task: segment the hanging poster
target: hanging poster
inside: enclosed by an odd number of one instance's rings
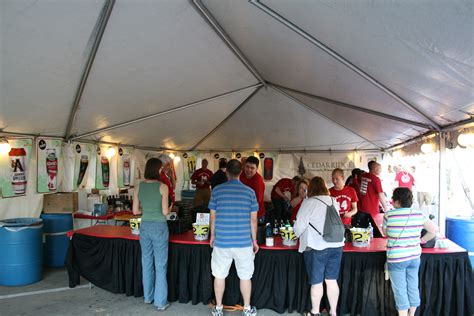
[[[134,149],[131,147],[119,147],[118,152],[119,156],[118,157],[118,163],[117,167],[118,175],[118,188],[128,188],[133,183],[134,175],[134,166],[133,153]]]
[[[77,190],[78,188],[82,188],[86,187],[91,161],[93,159],[94,151],[94,145],[90,144],[82,143],[76,143],[74,146],[75,161],[74,170],[73,186],[73,190]]]
[[[60,176],[58,172],[60,163],[62,147],[62,139],[57,139],[37,138],[37,189],[38,193],[48,193],[57,192],[59,183]]]
[[[9,139],[8,141],[11,147],[10,153],[0,155],[0,195],[3,197],[12,197],[25,195],[27,187],[28,174],[30,167],[30,163],[33,141],[31,138],[20,138],[16,139]]]
[[[240,160],[244,167],[247,157],[252,156],[258,157],[258,153],[251,151],[244,151],[240,152],[233,152],[232,154],[232,158],[235,159]]]
[[[183,180],[184,182],[189,181],[192,175],[196,169],[197,160],[197,156],[195,152],[186,152],[184,153],[183,154],[184,165]]]
[[[259,168],[259,172],[263,177],[265,181],[272,181],[274,176],[274,165],[276,164],[277,156],[278,158],[278,153],[272,152],[259,152],[257,156],[260,160]]]
[[[113,156],[109,157],[110,153],[107,152],[110,147],[109,145],[97,145],[96,150],[96,181],[95,188],[101,190],[108,189],[110,184],[111,159]]]

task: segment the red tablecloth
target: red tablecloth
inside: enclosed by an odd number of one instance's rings
[[[114,214],[113,213],[109,213],[105,215],[101,216],[96,216],[79,213],[74,213],[74,218],[82,219],[97,220],[109,220],[114,218]]]
[[[375,228],[379,231],[382,237],[386,237],[384,233],[383,232],[383,223],[384,213],[380,213],[374,216],[373,215],[373,220],[375,224],[376,227],[373,228]]]
[[[75,233],[102,238],[119,238],[133,240],[139,240],[139,235],[132,234],[130,227],[126,226],[99,225],[67,232],[67,236],[72,237]],[[383,238],[374,238],[367,247],[355,247],[350,243],[346,243],[344,247],[344,252],[360,252],[364,253],[373,252],[386,252],[386,247],[387,239]],[[448,239],[442,239],[447,248],[423,248],[422,252],[426,254],[442,254],[451,253],[463,252],[467,251]],[[193,244],[204,245],[209,244],[209,240],[201,241],[195,240],[192,231],[188,231],[182,234],[170,234],[170,239],[168,240],[172,243],[185,244]],[[282,239],[278,237],[274,239],[274,247],[268,247],[264,245],[260,245],[260,249],[277,250],[297,250],[299,245],[291,246],[286,246],[282,244]]]

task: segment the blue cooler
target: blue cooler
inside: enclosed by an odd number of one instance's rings
[[[452,218],[446,218],[446,234],[448,238],[454,242],[467,250],[470,258],[472,267],[474,268],[474,218],[468,217],[454,217]]]

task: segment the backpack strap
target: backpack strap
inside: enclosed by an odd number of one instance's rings
[[[321,236],[323,236],[319,230],[310,223],[308,224]],[[312,197],[315,199],[319,201],[328,207],[329,205],[320,199],[319,199],[315,197]],[[335,200],[331,199],[332,201],[332,205],[334,205],[334,201]]]

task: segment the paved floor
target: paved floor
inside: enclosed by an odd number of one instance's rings
[[[43,280],[31,285],[20,287],[6,287],[0,286],[0,315],[33,315],[37,316],[48,315],[144,315],[180,315],[210,315],[208,306],[201,304],[197,305],[174,303],[164,312],[158,312],[151,306],[143,303],[143,298],[127,297],[121,294],[114,294],[96,287],[90,289],[87,282],[81,282],[82,286],[74,289],[69,289],[66,269],[49,269],[44,272]],[[266,316],[275,315],[299,315],[298,313],[286,314],[279,314],[270,310],[259,310],[258,315]],[[225,315],[240,315],[240,312],[229,312]]]

